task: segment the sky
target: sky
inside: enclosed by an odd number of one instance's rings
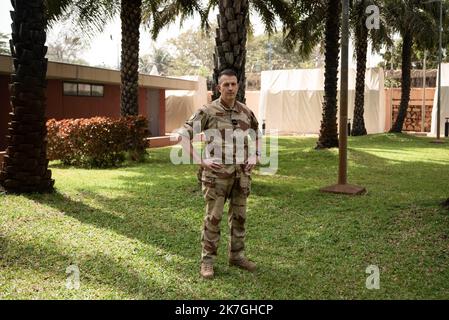
[[[119,16],[116,19],[107,25],[102,33],[95,36],[90,40],[90,48],[80,57],[94,65],[103,65],[106,67],[116,67],[118,63],[118,58],[120,55],[121,30]],[[177,22],[168,27],[163,29],[155,44],[151,39],[151,36],[148,30],[141,28],[140,43],[141,54],[150,53],[153,44],[157,46],[161,45],[169,39],[176,36],[190,28],[195,27],[199,27],[200,24],[199,19],[191,19],[183,24],[182,29]],[[11,20],[9,12],[13,9],[10,1],[1,0],[0,7],[0,32],[10,34],[11,30]],[[56,24],[47,34],[47,42],[52,41],[62,30],[66,29],[76,34],[80,31],[70,27],[69,23],[64,24]]]
[[[119,16],[116,19],[107,25],[102,33],[95,36],[90,40],[90,48],[79,57],[85,60],[91,65],[102,66],[108,68],[117,68],[120,54],[121,31]],[[150,53],[153,45],[157,46],[161,46],[169,39],[177,36],[188,29],[193,28],[198,28],[200,24],[198,17],[185,21],[181,29],[177,22],[167,28],[163,29],[156,42],[152,41],[148,30],[141,28],[140,39],[140,55]],[[2,0],[0,4],[0,32],[10,34],[11,30],[11,19],[9,13],[12,9],[10,1]],[[47,34],[47,41],[52,41],[58,34],[62,30],[67,29],[76,34],[79,30],[74,30],[67,24],[56,24]],[[251,20],[253,24],[255,35],[263,33],[263,27],[258,17],[252,15]],[[380,60],[380,56],[367,56],[367,67],[375,67]],[[355,62],[352,58],[353,47],[351,43],[349,48],[350,60],[350,66],[355,67]],[[215,18],[216,14],[211,14],[211,22]]]

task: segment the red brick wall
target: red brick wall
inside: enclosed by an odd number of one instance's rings
[[[46,114],[47,118],[65,119],[70,118],[87,118],[97,116],[101,116],[116,117],[120,116],[120,89],[119,85],[104,85],[104,97],[63,96],[63,81],[59,80],[48,80],[47,93],[47,107]]]
[[[86,118],[96,116],[120,117],[120,85],[104,85],[104,97],[90,97],[68,96],[63,95],[63,80],[49,79],[47,87],[47,104],[46,115],[47,119],[54,118],[58,120],[69,118]],[[9,75],[0,75],[0,151],[5,149],[5,136],[7,133],[7,124],[9,120],[10,105],[9,100]],[[165,135],[165,89],[160,89],[160,112],[161,116],[160,120],[161,135]],[[146,88],[139,88],[139,113],[148,118],[147,110],[146,106],[147,102]]]

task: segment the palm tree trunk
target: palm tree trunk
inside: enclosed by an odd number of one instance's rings
[[[411,78],[411,59],[413,39],[410,33],[405,33],[403,37],[402,57],[402,61],[401,90],[401,100],[398,115],[392,127],[389,132],[395,132],[399,133],[402,131],[403,125],[405,119],[410,98]]]
[[[12,76],[11,95],[11,101],[12,109],[7,138],[7,148],[0,174],[0,183],[7,192],[19,193],[38,192],[49,192],[53,190],[54,181],[51,177],[51,172],[48,168],[48,163],[46,151],[47,144],[46,139],[46,121],[45,117],[46,99],[45,95],[47,62],[45,56],[48,48],[45,46],[46,36],[45,30],[46,24],[44,13],[44,0],[12,0],[14,10],[11,15],[13,20],[12,29],[11,54],[13,58],[15,72]]]
[[[245,104],[245,93],[246,79],[245,74],[246,52],[247,28],[248,12],[248,0],[219,0],[218,28],[216,30],[216,36],[215,40],[216,44],[214,56],[213,91],[213,99],[217,99],[220,95],[217,89],[219,73],[226,69],[231,69],[236,72],[239,80],[239,90],[237,94],[237,100]]]
[[[361,16],[362,18],[360,19],[362,23],[357,23],[357,30],[355,30],[355,42],[356,48],[357,68],[356,83],[355,102],[351,135],[356,136],[366,135],[367,133],[365,126],[364,117],[364,105],[365,83],[366,62],[368,38],[368,30],[365,25],[363,17],[364,11],[364,6],[362,6]]]
[[[121,0],[121,30],[122,36],[121,59],[121,116],[132,115],[138,115],[138,77],[139,55],[139,38],[140,34],[139,29],[141,21],[141,10],[142,0]]]
[[[319,139],[317,143],[316,149],[338,147],[337,118],[337,91],[338,71],[340,27],[341,5],[340,0],[328,0],[326,14],[325,39],[325,79],[324,92],[323,115],[320,132]]]

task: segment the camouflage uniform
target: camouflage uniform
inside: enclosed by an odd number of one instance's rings
[[[245,131],[251,129],[258,133],[258,122],[252,111],[242,103],[236,102],[232,108],[227,108],[218,99],[199,109],[185,124],[180,133],[192,139],[194,134],[194,124],[200,124],[200,128],[195,128],[195,131],[205,132],[206,140],[206,149],[209,153],[206,157],[213,158],[217,161],[223,163],[223,167],[220,171],[202,170],[200,175],[203,193],[206,204],[206,210],[201,237],[202,251],[202,261],[211,261],[215,259],[220,238],[220,224],[223,214],[224,204],[229,199],[228,223],[230,230],[230,237],[228,246],[230,259],[237,260],[244,257],[245,228],[247,199],[251,189],[251,180],[250,173],[245,172],[243,163],[248,157],[248,136],[244,133],[244,139],[225,139],[226,134]],[[236,151],[240,146],[244,151],[243,156]]]

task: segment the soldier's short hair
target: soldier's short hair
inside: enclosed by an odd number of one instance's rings
[[[230,76],[235,76],[237,79],[237,83],[239,80],[237,74],[234,70],[230,69],[225,69],[219,73],[218,79],[218,83],[220,83],[220,79],[223,75]]]

